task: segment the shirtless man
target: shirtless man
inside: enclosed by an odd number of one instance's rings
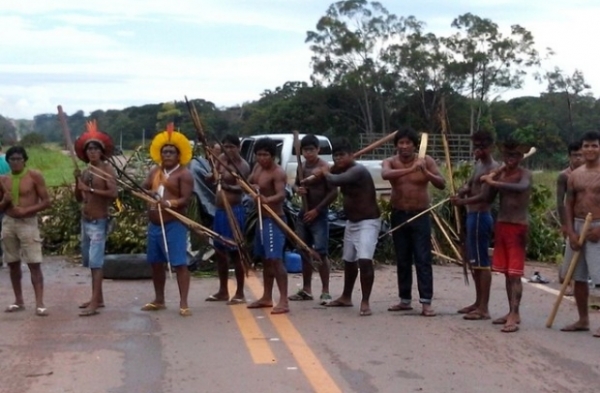
[[[184,215],[193,192],[193,178],[186,166],[191,158],[191,148],[188,140],[182,134],[172,131],[172,135],[165,135],[169,131],[164,131],[155,137],[150,148],[152,158],[158,165],[153,168],[142,186],[156,195],[157,202],[149,205],[148,214],[149,221],[147,251],[147,261],[151,264],[153,281],[155,293],[155,299],[141,308],[142,311],[155,311],[165,309],[165,285],[166,279],[165,262],[175,269],[180,296],[180,305],[179,314],[183,317],[193,315],[188,306],[188,298],[190,279],[186,255],[188,231],[184,225],[164,209],[169,208]]]
[[[360,278],[362,297],[359,315],[368,316],[372,314],[369,301],[374,281],[373,257],[377,243],[379,232],[381,228],[380,213],[376,198],[376,192],[373,180],[368,170],[363,165],[356,163],[353,157],[351,145],[346,138],[340,138],[332,143],[332,150],[334,162],[333,172],[329,174],[329,167],[324,166],[319,170],[314,170],[317,182],[322,172],[331,186],[339,187],[343,197],[343,210],[347,220],[345,226],[343,246],[344,276],[344,285],[342,295],[337,299],[325,304],[329,307],[352,307],[352,294],[355,282],[360,268]]]
[[[47,209],[51,204],[43,176],[39,172],[27,169],[26,164],[28,157],[25,149],[20,146],[13,146],[6,151],[6,159],[11,169],[11,173],[0,178],[0,210],[5,213],[3,220],[2,231],[3,261],[9,266],[11,282],[15,296],[15,302],[6,308],[5,312],[13,312],[25,310],[21,282],[22,277],[21,262],[27,263],[30,271],[35,297],[36,306],[35,315],[47,317],[48,313],[43,301],[43,274],[41,269],[42,255],[42,241],[39,231],[37,213]]]
[[[299,213],[296,228],[296,233],[309,247],[313,247],[320,256],[322,262],[318,267],[322,285],[322,291],[320,297],[322,306],[332,300],[329,291],[329,282],[330,268],[328,259],[329,233],[328,206],[337,198],[337,188],[332,186],[323,178],[308,185],[300,185],[298,177],[293,190],[306,199],[307,211],[302,208]],[[327,171],[329,167],[328,163],[319,157],[319,139],[315,136],[310,134],[303,137],[300,142],[302,154],[305,159],[302,167],[303,171],[303,178],[313,175],[316,170]],[[303,287],[295,294],[289,297],[289,300],[313,300],[312,289],[312,266],[303,253],[302,258],[302,265]]]
[[[262,259],[263,265],[263,273],[264,293],[260,299],[250,304],[247,308],[256,308],[273,307],[271,314],[281,314],[290,312],[287,294],[287,273],[283,261],[283,257],[285,242],[285,235],[272,218],[263,210],[262,221],[262,232],[257,222],[254,243],[254,254]],[[256,203],[261,203],[269,206],[281,220],[285,220],[283,205],[286,196],[285,187],[287,183],[287,177],[283,169],[275,163],[276,151],[276,142],[268,138],[261,138],[255,142],[254,151],[257,162],[249,178],[249,182],[258,192]],[[275,280],[280,293],[279,301],[274,308],[272,295],[273,286]]]
[[[559,273],[559,282],[562,284],[567,270],[569,262],[572,256],[571,250],[568,246],[568,238],[566,220],[565,203],[567,187],[567,181],[569,176],[573,171],[584,163],[583,156],[581,150],[582,141],[580,140],[575,142],[570,143],[568,147],[569,167],[560,172],[557,178],[556,189],[556,200],[557,210],[561,226],[561,230],[563,237],[567,239],[565,246],[565,253],[564,260]],[[568,287],[565,296],[573,296],[573,282],[571,282]]]
[[[532,175],[530,171],[520,166],[524,153],[530,149],[513,141],[506,141],[501,146],[504,165],[495,176],[485,175],[481,178],[490,186],[490,201],[499,193],[499,210],[494,232],[495,236],[492,270],[505,274],[506,289],[509,306],[509,313],[505,316],[494,320],[492,324],[503,324],[502,332],[509,333],[518,331],[520,320],[519,308],[523,289],[521,279],[524,273],[528,226],[528,208],[532,185]]]
[[[215,248],[217,252],[217,269],[219,280],[219,289],[216,293],[208,297],[205,301],[226,301],[229,305],[245,303],[244,288],[244,271],[239,253],[236,248],[224,245],[215,240]],[[242,202],[243,193],[234,176],[217,162],[217,169],[219,173],[221,184],[221,192],[217,192],[216,199],[216,210],[213,225],[213,230],[224,237],[230,239],[235,238],[225,209],[224,198],[226,198],[237,221],[239,229],[244,233],[246,212]],[[225,153],[220,155],[220,160],[227,164],[231,172],[241,172],[242,177],[246,178],[250,172],[249,164],[240,156],[240,141],[238,137],[233,135],[226,135],[221,142]],[[230,258],[234,266],[237,285],[236,293],[231,299],[229,298],[228,283],[229,267],[228,258]],[[210,173],[209,177],[212,181],[216,181]]]
[[[408,126],[397,131],[394,140],[398,155],[383,160],[382,167],[382,178],[390,181],[392,188],[391,202],[392,206],[391,225],[395,227],[408,220],[429,207],[430,203],[430,197],[428,189],[430,183],[436,188],[445,189],[445,181],[432,157],[427,155],[423,158],[418,158],[416,150],[420,144],[417,132]],[[433,284],[431,242],[431,222],[428,215],[423,215],[394,232],[393,237],[397,262],[397,276],[400,302],[388,308],[388,311],[399,311],[412,310],[412,265],[414,261],[417,276],[417,281],[423,316],[436,316],[435,312],[431,306],[433,295]]]
[[[576,301],[579,317],[578,321],[561,329],[563,331],[589,331],[588,298],[589,294],[588,277],[595,283],[600,282],[600,150],[600,133],[593,131],[585,134],[582,139],[582,152],[584,160],[584,164],[572,172],[568,179],[565,209],[566,225],[570,251],[582,250],[578,263],[573,274],[574,286],[574,296]],[[588,231],[583,248],[579,243],[579,234],[582,228],[584,220],[588,213],[592,214],[593,221]],[[595,332],[594,337],[600,337],[600,328]]]
[[[495,138],[487,131],[479,131],[472,136],[475,157],[477,161],[472,175],[466,184],[458,192],[456,196],[451,197],[451,202],[458,206],[467,206],[466,234],[467,238],[467,257],[473,269],[473,279],[476,291],[476,300],[472,305],[462,308],[458,312],[464,315],[465,320],[485,320],[490,319],[488,308],[492,276],[490,260],[488,251],[493,229],[493,219],[491,213],[491,203],[486,198],[487,194],[484,189],[487,183],[482,183],[481,177],[498,168],[499,164],[492,158],[491,153]]]
[[[76,181],[75,194],[76,200],[82,204],[81,235],[81,247],[83,266],[90,268],[92,279],[92,295],[89,301],[82,303],[79,307],[83,309],[79,316],[90,316],[98,314],[97,308],[104,307],[104,301],[102,288],[105,247],[107,236],[109,209],[113,201],[117,196],[116,175],[111,165],[104,161],[106,157],[106,147],[100,140],[92,139],[89,133],[85,133],[80,136],[83,140],[83,161],[90,165],[79,175],[76,170],[75,177]]]

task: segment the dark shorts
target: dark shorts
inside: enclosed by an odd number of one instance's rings
[[[524,268],[526,253],[527,235],[528,229],[527,225],[502,222],[498,222],[495,227],[495,240],[493,258],[492,270],[498,272],[503,273],[508,276],[517,277],[522,277],[524,274]]]
[[[227,216],[226,209],[216,208],[213,224],[213,230],[220,235],[228,239],[234,240],[235,238]],[[240,204],[232,207],[233,214],[243,235],[245,228],[245,208]],[[214,247],[223,251],[233,251],[237,249],[237,247],[222,244],[218,239],[214,239]]]
[[[278,259],[282,260],[285,244],[285,235],[272,218],[263,218],[263,226],[262,235],[259,229],[259,225],[257,222],[254,243],[254,255],[266,259],[273,260]],[[279,217],[285,222],[285,217]]]
[[[327,212],[320,213],[312,222],[307,224],[302,221],[303,214],[302,210],[298,216],[298,221],[296,227],[296,233],[308,246],[313,248],[320,256],[327,256],[328,252],[329,236],[329,222]]]
[[[490,212],[468,212],[466,223],[467,227],[467,248],[469,263],[476,269],[490,269],[490,260],[488,250],[490,244],[493,228],[493,219]]]
[[[187,265],[187,248],[188,230],[180,221],[171,221],[164,224],[166,240],[168,251],[168,257],[161,226],[156,224],[150,223],[148,227],[147,246],[147,262],[152,264],[157,263],[169,263],[174,267]]]

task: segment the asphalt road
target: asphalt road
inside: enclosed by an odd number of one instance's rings
[[[397,300],[394,268],[386,267],[377,270],[372,303],[374,314],[368,318],[358,316],[359,290],[355,289],[355,308],[327,309],[314,302],[294,302],[290,314],[273,316],[264,310],[249,310],[245,307],[204,302],[204,298],[215,291],[217,283],[215,278],[193,279],[190,298],[193,316],[185,318],[178,316],[178,295],[175,281],[167,282],[167,311],[143,312],[139,308],[153,297],[151,281],[105,281],[106,307],[97,317],[79,318],[77,304],[89,296],[89,274],[86,269],[52,258],[44,266],[46,281],[46,302],[51,316],[34,317],[33,295],[27,272],[23,277],[27,310],[16,313],[0,313],[0,392],[12,393],[29,392],[191,393],[198,392],[538,392],[596,392],[600,390],[600,339],[593,338],[590,332],[562,333],[557,329],[577,317],[572,299],[563,302],[553,329],[543,326],[554,302],[557,285],[524,285],[521,331],[507,335],[488,321],[464,321],[455,310],[471,302],[473,287],[464,285],[460,267],[435,266],[435,307],[439,316],[432,318],[420,317],[419,310],[403,313],[387,313],[386,308]],[[507,309],[502,277],[494,275],[491,308],[492,317],[500,317]],[[7,268],[0,270],[0,302],[8,304],[13,300]],[[261,294],[261,280],[255,276],[248,280],[247,297],[253,299]],[[343,276],[337,271],[332,278],[333,294],[340,294]],[[290,292],[301,284],[300,275],[290,275]],[[600,327],[600,313],[593,311],[592,331]],[[540,269],[547,277],[555,279],[552,270]],[[315,293],[319,295],[320,283],[314,281]]]

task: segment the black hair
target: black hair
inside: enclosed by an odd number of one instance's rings
[[[494,137],[491,132],[482,130],[476,132],[471,136],[471,140],[475,143],[483,144],[486,147],[493,145],[494,141]]]
[[[12,155],[16,154],[20,154],[23,158],[26,163],[28,159],[28,156],[24,147],[20,146],[12,146],[6,151],[5,158],[8,161]]]
[[[334,139],[332,142],[332,154],[335,155],[338,153],[351,153],[353,152],[352,147],[348,139],[346,138],[341,137]]]
[[[160,151],[162,154],[163,149],[168,146],[174,147],[177,152],[177,154],[180,154],[180,152],[177,146],[176,146],[172,144],[165,144],[161,147]]]
[[[581,150],[583,141],[580,139],[581,140],[574,141],[568,144],[568,155],[570,155],[574,152]]]
[[[512,151],[518,150],[518,148],[520,145],[520,143],[516,140],[511,138],[506,140],[502,143],[503,150]]]
[[[318,139],[315,135],[311,134],[307,134],[301,139],[300,144],[301,148],[303,148],[312,146],[318,149],[320,144]]]
[[[89,146],[94,146],[100,150],[101,150],[104,155],[105,151],[104,147],[101,143],[96,140],[89,140],[84,146],[84,150],[87,150]]]
[[[222,139],[221,143],[224,144],[228,143],[234,145],[239,148],[241,143],[239,137],[236,136],[231,134],[226,134]]]
[[[259,151],[265,151],[269,153],[272,157],[276,157],[276,142],[273,140],[267,137],[263,138],[261,138],[256,141],[253,149],[255,154]]]
[[[582,142],[599,141],[600,143],[600,133],[597,131],[589,131],[585,133],[581,139]]]
[[[419,145],[419,138],[418,134],[412,127],[408,126],[404,126],[399,129],[396,133],[394,137],[394,146],[396,146],[399,140],[403,138],[407,138],[413,143],[415,147]]]

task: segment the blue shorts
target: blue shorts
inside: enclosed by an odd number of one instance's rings
[[[467,225],[467,246],[468,258],[473,268],[490,269],[490,260],[488,250],[490,244],[493,228],[493,219],[490,212],[468,212],[466,223]]]
[[[298,221],[296,227],[296,233],[308,246],[313,248],[320,256],[328,256],[329,234],[329,221],[326,211],[319,214],[312,222],[307,224],[302,221],[303,211],[301,211],[298,216]]]
[[[151,264],[158,263],[165,263],[170,262],[171,266],[175,267],[187,265],[187,246],[188,230],[180,221],[171,221],[164,224],[165,229],[166,241],[168,248],[168,258],[167,254],[161,226],[156,224],[150,223],[148,228],[147,245],[147,262]]]
[[[82,263],[83,267],[88,267],[92,269],[100,269],[103,267],[107,234],[107,219],[86,220],[84,217],[81,221],[81,241]]]
[[[224,237],[236,241],[229,223],[226,210],[224,209],[216,208],[213,224],[213,230],[220,235]],[[240,204],[232,207],[233,214],[243,235],[245,228],[245,208]],[[233,251],[237,249],[237,247],[230,246],[222,244],[218,239],[214,239],[214,247],[223,251]]]
[[[274,260],[276,259],[283,260],[283,256],[285,244],[285,235],[272,218],[263,218],[263,230],[261,236],[258,223],[256,225],[256,229],[254,241],[254,255],[269,260]],[[285,217],[279,217],[285,222],[286,222]],[[262,240],[264,239],[264,246]]]

